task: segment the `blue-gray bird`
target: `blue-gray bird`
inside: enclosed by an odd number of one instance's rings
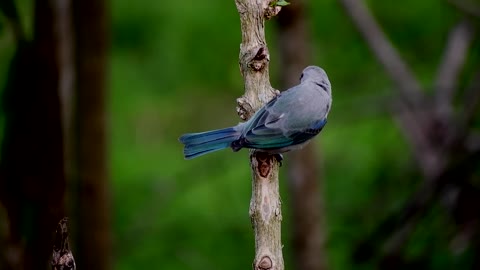
[[[273,154],[277,154],[300,148],[319,133],[327,122],[327,117],[332,103],[331,86],[326,73],[322,68],[315,66],[309,66],[302,71],[299,84],[281,93],[261,108],[247,121],[232,127],[198,133],[185,134],[178,139],[185,145],[184,155],[187,160],[215,151],[230,147],[235,151],[245,148],[255,149]]]

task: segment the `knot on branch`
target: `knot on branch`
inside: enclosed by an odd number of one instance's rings
[[[272,0],[274,1],[265,1],[266,5],[264,8],[264,18],[268,20],[277,15],[280,11],[282,7],[283,6],[277,5],[276,4],[277,0]]]
[[[254,151],[254,157],[256,160],[257,167],[256,165],[257,172],[261,177],[266,178],[267,178],[271,171],[273,166],[273,162],[274,156],[264,152],[260,152],[256,151],[255,153]]]
[[[255,268],[255,270],[267,270],[272,269],[273,265],[272,261],[268,256],[264,256],[259,262]]]
[[[237,108],[236,106],[237,113],[242,120],[245,121],[249,119],[254,113],[254,111],[252,107],[245,97],[246,96],[241,96],[243,97],[237,98]]]
[[[248,50],[241,56],[241,62],[240,60],[241,65],[245,65],[246,64],[248,68],[254,71],[260,71],[264,69],[267,65],[270,59],[269,53],[267,48],[262,45]],[[243,75],[245,76],[244,72],[245,70],[242,66],[241,70]]]
[[[249,67],[256,71],[259,71],[263,69],[269,61],[270,60],[269,55],[267,48],[262,46],[262,47],[259,48],[256,53],[253,57],[248,63]]]

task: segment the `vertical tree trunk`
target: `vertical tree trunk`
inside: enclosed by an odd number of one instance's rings
[[[324,218],[323,205],[319,188],[321,181],[321,175],[318,169],[318,155],[315,149],[315,142],[311,141],[304,149],[288,153],[288,172],[289,190],[291,198],[291,213],[293,232],[292,237],[295,269],[314,270],[326,269],[326,257],[323,245],[325,236],[323,229],[326,222],[322,222]],[[298,84],[301,72],[306,66],[310,65],[311,53],[307,22],[305,12],[305,0],[296,0],[280,14],[278,19],[279,29],[278,39],[281,73],[279,77],[281,88],[286,89]]]
[[[255,236],[255,258],[253,264],[253,270],[284,270],[281,239],[281,205],[279,193],[278,170],[278,163],[274,156],[261,153],[252,152],[250,158],[252,169],[252,196],[250,204],[250,214]],[[275,96],[275,90],[270,86],[268,69],[269,59],[269,54],[265,39],[264,26],[265,20],[275,15],[280,11],[280,7],[270,7],[270,0],[235,0],[241,21],[242,39],[240,50],[240,67],[245,83],[245,95],[238,99],[240,117],[244,120],[248,119],[251,115],[265,103]]]
[[[76,43],[76,100],[75,127],[74,174],[77,178],[76,213],[74,222],[76,235],[75,241],[77,248],[75,255],[77,263],[79,269],[111,269],[110,202],[108,187],[108,181],[106,152],[106,133],[107,117],[105,108],[106,90],[106,76],[108,37],[107,24],[108,20],[106,2],[101,0],[83,0],[73,2],[74,28]]]
[[[61,86],[60,81],[63,75],[61,69],[61,55],[57,54],[62,42],[57,26],[62,23],[58,16],[56,3],[35,1],[34,15],[33,42],[28,42],[23,39],[18,39],[17,49],[9,71],[8,81],[2,101],[5,114],[5,135],[2,147],[0,190],[0,199],[6,209],[9,221],[9,236],[6,257],[7,264],[3,269],[47,269],[53,243],[53,233],[57,223],[64,215],[65,178],[64,173],[62,127],[59,94]]]

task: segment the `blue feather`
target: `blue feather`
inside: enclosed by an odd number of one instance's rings
[[[184,155],[186,159],[190,159],[229,147],[233,141],[239,138],[240,134],[232,127],[228,128],[204,132],[198,133],[192,133],[183,135],[179,139],[185,146],[184,151]]]
[[[287,136],[285,135],[277,129],[270,129],[264,125],[260,126],[248,131],[240,147],[254,148],[261,149],[279,149],[303,143],[312,138],[320,132],[326,124],[327,119],[325,118],[314,123],[308,128],[304,130],[296,132]]]
[[[327,118],[323,118],[325,119],[320,120],[315,123],[313,123],[307,131],[317,134],[321,131],[326,124],[327,122]]]

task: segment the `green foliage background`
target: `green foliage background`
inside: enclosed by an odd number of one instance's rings
[[[226,150],[189,161],[183,160],[181,144],[176,140],[182,133],[212,129],[236,124],[239,120],[235,110],[235,99],[243,94],[243,83],[238,66],[239,45],[241,41],[239,17],[233,1],[215,0],[204,2],[189,0],[177,1],[111,0],[112,20],[112,39],[109,88],[111,183],[113,198],[114,253],[116,269],[251,269],[254,245],[248,212],[251,188],[247,150],[236,153]],[[408,144],[388,111],[388,102],[395,97],[395,89],[337,2],[333,0],[309,1],[308,14],[314,51],[311,63],[325,68],[332,82],[334,99],[329,123],[317,140],[322,159],[317,162],[323,166],[324,181],[321,195],[325,203],[327,242],[325,255],[331,269],[372,269],[371,265],[353,266],[351,257],[353,245],[370,233],[386,215],[401,206],[421,181]],[[442,53],[449,30],[461,16],[443,1],[431,0],[408,0],[400,2],[369,0],[368,4],[389,37],[415,72],[419,80],[429,89]],[[468,260],[463,257],[452,257],[447,242],[452,225],[445,216],[444,210],[439,208],[420,224],[408,246],[410,257],[429,256],[432,269],[456,269]],[[283,230],[286,269],[291,269],[290,226],[295,221],[290,218],[285,166],[281,172],[284,223]],[[274,21],[269,21],[266,28],[271,56],[272,85],[277,86],[276,77],[280,68],[276,40],[277,29]],[[8,38],[0,41],[0,75],[5,70],[13,51],[8,46]],[[478,53],[470,58],[478,59]]]

